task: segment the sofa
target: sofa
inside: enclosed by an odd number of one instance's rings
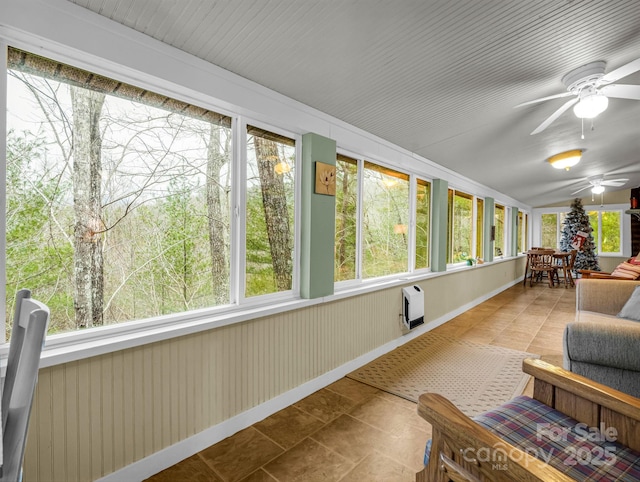
[[[636,281],[609,279],[580,279],[577,284],[576,299],[576,320],[566,325],[563,337],[563,365],[565,369],[633,396],[640,398],[640,322],[616,317],[640,282]]]

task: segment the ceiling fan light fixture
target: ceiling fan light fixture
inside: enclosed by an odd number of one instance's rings
[[[600,194],[604,192],[605,191],[605,187],[603,185],[599,184],[594,186],[593,186],[591,190],[593,194]]]
[[[548,158],[548,162],[552,165],[551,166],[557,169],[563,169],[568,170],[580,162],[583,150],[579,149],[567,151],[555,155]]]
[[[579,102],[573,108],[575,114],[578,118],[585,119],[583,118],[590,119],[595,117],[606,110],[608,106],[608,99],[606,95],[596,91],[597,92],[591,92],[580,98]]]

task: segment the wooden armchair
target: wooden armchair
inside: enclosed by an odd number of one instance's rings
[[[475,482],[484,481],[567,482],[575,480],[546,462],[533,456],[530,450],[524,450],[504,440],[491,431],[465,415],[441,395],[430,393],[419,396],[418,413],[432,425],[432,441],[428,465],[416,475],[416,482]],[[629,449],[640,451],[640,399],[625,394],[537,359],[526,359],[523,363],[523,371],[535,377],[533,399],[563,416],[564,414],[589,427],[615,427],[617,443]]]

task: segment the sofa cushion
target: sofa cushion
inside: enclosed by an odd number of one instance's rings
[[[546,462],[564,474],[576,480],[614,481],[618,480],[633,481],[640,480],[640,453],[617,443],[613,428],[605,427],[606,432],[600,432],[597,428],[578,423],[576,420],[549,407],[534,399],[524,396],[519,396],[497,408],[486,413],[473,417],[475,421],[493,432],[502,439],[528,453]]]
[[[626,279],[635,280],[640,278],[640,265],[636,265],[628,262],[623,262],[618,265],[611,274],[613,276]]]
[[[617,315],[618,317],[623,318],[629,320],[640,321],[640,286],[636,287],[628,301],[625,304],[622,309]]]

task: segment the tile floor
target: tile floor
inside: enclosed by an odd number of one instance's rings
[[[430,426],[416,414],[416,404],[347,378],[343,378],[306,398],[252,426],[149,478],[148,482],[210,481],[217,482],[277,482],[302,481],[306,482],[413,481],[421,468],[425,442],[430,436]],[[486,343],[539,354],[552,362],[560,360],[562,352],[562,332],[566,323],[573,320],[575,313],[575,289],[550,288],[542,284],[524,287],[518,284],[438,327],[438,332],[481,343]],[[530,383],[524,393],[533,391]]]

